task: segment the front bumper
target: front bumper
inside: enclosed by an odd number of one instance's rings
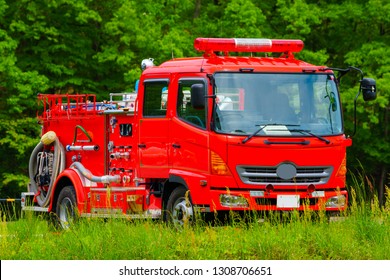
[[[218,189],[211,189],[210,193],[212,201],[210,208],[211,211],[232,210],[243,211],[241,210],[254,211],[262,210],[271,211],[283,211],[296,210],[301,211],[306,210],[321,211],[342,211],[347,208],[348,200],[348,194],[346,190],[317,190],[310,193],[302,191],[274,191],[270,192],[259,190],[240,190]]]

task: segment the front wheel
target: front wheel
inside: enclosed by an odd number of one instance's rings
[[[189,194],[189,191],[184,188],[180,187],[175,189],[171,194],[168,200],[167,207],[167,220],[168,222],[180,227],[186,224],[191,224],[194,220],[194,215],[193,208]]]
[[[62,189],[58,197],[56,209],[56,213],[58,221],[58,225],[63,229],[68,229],[75,221],[77,217],[77,210],[76,197],[74,189],[72,186],[67,186]]]

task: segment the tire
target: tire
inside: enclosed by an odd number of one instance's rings
[[[167,207],[167,222],[176,226],[181,227],[188,224],[192,224],[194,221],[194,213],[192,204],[191,199],[189,195],[189,191],[182,187],[178,187],[171,194],[168,200]]]
[[[66,186],[60,191],[57,202],[56,206],[56,210],[57,222],[58,226],[63,229],[67,229],[71,227],[77,219],[78,214],[77,213],[77,208],[76,197],[74,189],[72,186]]]

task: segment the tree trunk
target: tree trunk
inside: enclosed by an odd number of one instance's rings
[[[201,0],[196,0],[195,7],[194,15],[193,18],[195,19],[199,17],[201,8]]]
[[[379,191],[378,196],[379,202],[381,206],[385,205],[385,201],[386,197],[385,196],[385,192],[386,180],[388,172],[386,164],[383,164],[381,168],[380,178],[379,185]],[[388,142],[389,132],[388,128],[389,126],[389,119],[388,121],[389,115],[389,107],[384,108],[384,140]]]
[[[385,192],[384,192],[386,181],[387,169],[385,165],[382,165],[381,170],[380,177],[378,194],[378,198],[380,206],[386,205],[385,204]]]

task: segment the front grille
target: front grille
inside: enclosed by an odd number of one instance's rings
[[[328,181],[333,169],[332,167],[304,167],[296,166],[296,174],[293,178],[289,179],[284,179],[280,178],[277,174],[277,166],[273,167],[261,166],[238,166],[237,171],[243,183],[248,184],[260,185],[267,184],[281,185],[290,184],[296,185],[319,184],[324,184]]]

